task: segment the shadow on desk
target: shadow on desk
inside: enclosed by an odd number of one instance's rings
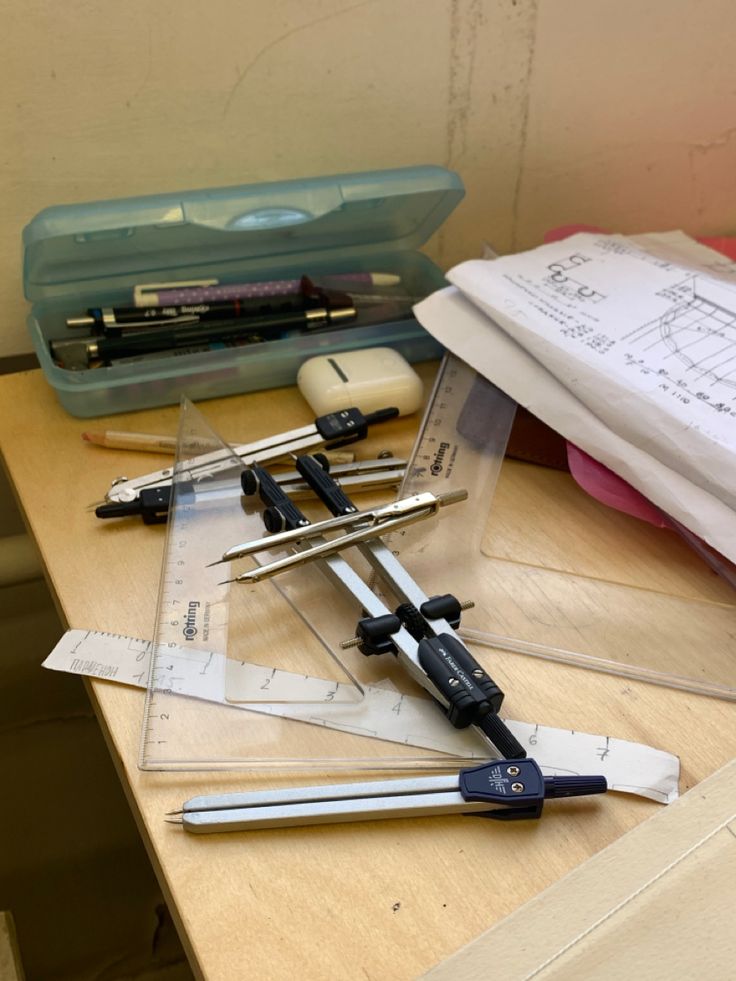
[[[0,727],[0,779],[5,805],[0,812],[0,909],[12,911],[26,980],[115,981],[122,978],[138,981],[188,981],[192,977],[80,679],[41,669],[41,663],[63,631],[44,580],[38,578],[0,586],[0,612],[3,640],[0,657],[0,697],[3,711]],[[20,527],[5,481],[0,479],[1,532],[15,535]]]

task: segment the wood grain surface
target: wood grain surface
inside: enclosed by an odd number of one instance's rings
[[[284,782],[311,782],[305,775],[291,779],[242,774],[140,772],[137,763],[144,693],[111,683],[92,681],[88,687],[122,782],[196,974],[210,978],[410,979],[427,970],[659,809],[659,805],[623,794],[561,802],[538,822],[504,825],[455,817],[198,837],[164,823],[164,814],[194,794]],[[83,430],[110,428],[175,434],[179,409],[170,407],[91,421],[66,415],[39,371],[0,377],[0,439],[6,467],[38,549],[65,625],[151,637],[165,529],[133,521],[102,523],[88,510],[116,475],[144,473],[171,458],[98,448],[81,441]],[[730,592],[676,537],[602,508],[583,494],[566,475],[507,460],[502,472],[483,549],[489,556],[553,568],[699,600],[705,621],[734,601]],[[735,756],[734,704],[510,653],[494,653],[494,675],[507,693],[505,712],[509,717],[645,742],[678,755],[682,762],[681,790],[691,787]],[[244,442],[308,423],[313,415],[295,388],[202,402],[199,408],[225,438]],[[389,448],[397,454],[409,453],[418,419],[393,420],[372,432],[360,455]],[[686,651],[672,651],[672,657],[704,656],[688,639]],[[429,388],[435,365],[419,368]],[[691,625],[682,623],[682,635],[692,638]]]

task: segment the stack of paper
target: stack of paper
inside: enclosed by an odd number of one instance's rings
[[[453,286],[428,298],[414,309],[419,320],[441,343],[581,449],[622,477],[669,515],[732,561],[736,557],[736,264],[678,232],[634,237],[585,233],[514,256],[462,263],[447,275]]]

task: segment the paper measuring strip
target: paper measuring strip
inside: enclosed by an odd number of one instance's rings
[[[181,650],[175,654],[177,672],[171,681],[173,693],[219,703],[235,709],[269,714],[470,759],[487,759],[487,750],[474,733],[438,724],[437,709],[431,701],[378,686],[365,686],[363,699],[351,704],[333,704],[336,683],[322,679],[302,676],[246,662],[233,661],[212,652]],[[596,773],[606,776],[610,789],[634,794],[667,804],[678,797],[679,758],[646,745],[619,739],[506,719],[506,723],[547,775]],[[43,663],[45,668],[146,688],[152,646],[150,641],[97,631],[73,629],[66,632]],[[222,699],[225,671],[247,671],[253,685],[260,688],[267,680],[272,690],[289,696],[289,703],[233,704]]]

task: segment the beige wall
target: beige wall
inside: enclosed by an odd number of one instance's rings
[[[1,0],[5,40],[0,72],[0,307],[4,312],[0,356],[26,351],[19,246],[22,224],[47,205],[161,191],[435,162],[459,170],[469,195],[428,249],[443,267],[478,252],[484,238],[503,251],[535,244],[547,227],[576,220],[628,231],[680,226],[693,233],[736,231],[736,72],[733,67],[736,6],[732,0],[319,0],[67,0]]]

